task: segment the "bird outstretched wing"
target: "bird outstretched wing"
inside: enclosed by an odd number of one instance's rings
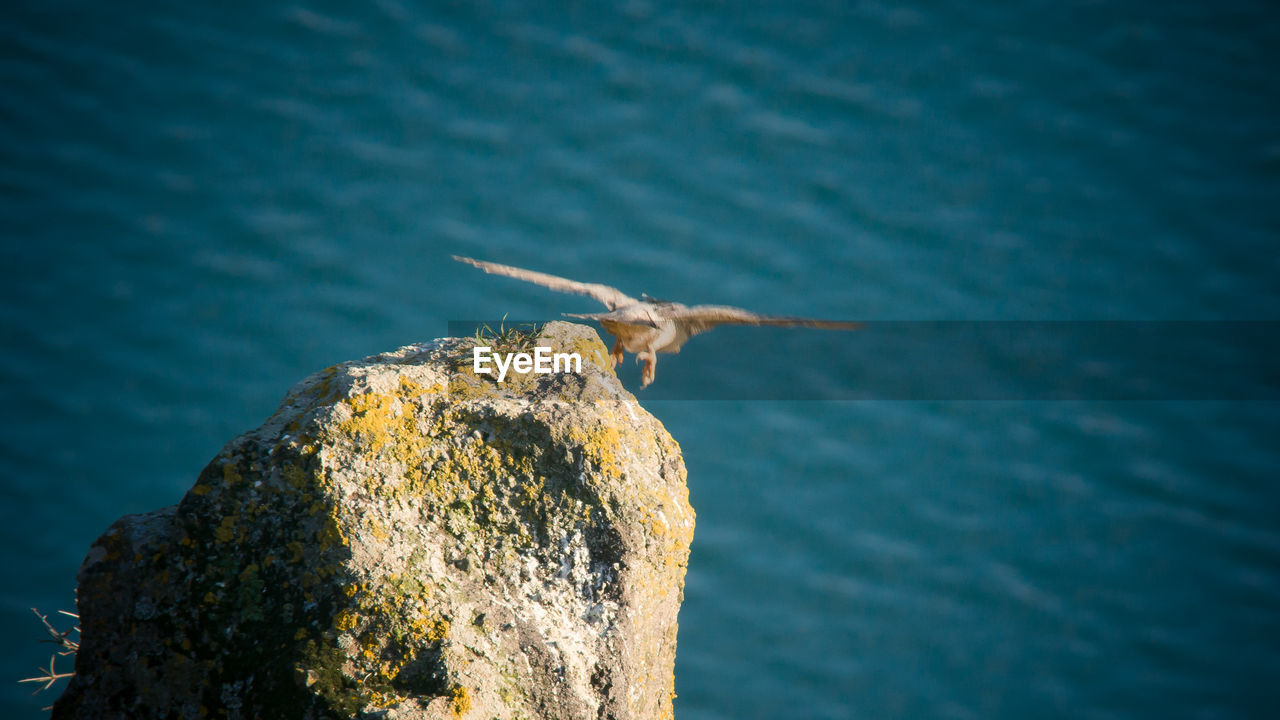
[[[783,316],[760,315],[743,309],[729,306],[701,305],[689,307],[672,308],[668,317],[679,325],[689,337],[709,330],[719,325],[732,324],[740,325],[798,327],[844,330],[855,330],[861,327],[861,323]]]
[[[472,265],[488,273],[506,276],[544,286],[550,289],[562,292],[589,296],[604,304],[610,310],[640,302],[615,288],[601,284],[579,282],[556,276],[506,265],[482,261],[455,255],[454,260]]]

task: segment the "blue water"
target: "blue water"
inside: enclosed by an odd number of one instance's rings
[[[75,571],[89,544],[115,517],[175,503],[225,441],[263,421],[293,382],[326,365],[442,335],[450,320],[595,311],[590,302],[476,272],[447,260],[457,252],[676,299],[740,305],[763,311],[876,321],[1073,320],[1280,320],[1280,15],[1264,2],[792,3],[434,4],[10,3],[0,13],[0,406],[1,716],[34,717],[55,697],[12,682],[48,661],[31,608],[71,608]],[[1271,718],[1280,702],[1280,409],[1274,402],[1184,401],[1172,386],[1149,402],[760,401],[746,388],[738,399],[646,401],[683,446],[698,525],[682,612],[677,667],[677,718]],[[660,363],[657,388],[697,387],[735,347],[710,335]],[[755,341],[757,371],[736,359],[738,384],[785,380],[789,359]],[[947,348],[884,358],[906,377],[937,371]],[[1272,369],[1274,357],[1239,358]]]

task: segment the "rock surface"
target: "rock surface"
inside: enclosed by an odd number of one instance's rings
[[[92,546],[79,574],[78,600],[82,632],[75,676],[54,707],[54,718],[625,718],[671,717],[677,616],[694,524],[679,446],[619,383],[596,334],[582,325],[551,323],[536,344],[581,354],[582,373],[508,375],[504,384],[471,373],[473,338],[442,340],[328,368],[296,385],[270,420],[226,445],[177,506],[117,520]],[[521,344],[518,337],[494,341],[499,350]]]

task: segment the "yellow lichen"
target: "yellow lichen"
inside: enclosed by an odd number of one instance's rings
[[[435,643],[442,641],[448,634],[450,627],[448,620],[436,619],[424,616],[416,619],[409,625],[413,638]]]
[[[375,456],[390,444],[393,449],[393,459],[408,460],[404,451],[416,451],[419,455],[425,447],[425,440],[417,431],[414,414],[405,407],[407,401],[429,394],[429,389],[406,378],[401,378],[397,390],[392,393],[369,392],[352,397],[345,401],[351,410],[352,417],[338,423],[338,430],[347,437],[358,438],[368,446],[368,453]]]
[[[609,359],[609,355],[605,346],[598,337],[576,339],[569,343],[561,352],[576,353],[586,362],[590,363],[604,371],[616,376],[616,372]]]
[[[325,515],[322,521],[322,525],[317,535],[318,546],[322,552],[332,547],[345,545],[347,539],[341,523],[337,517],[335,509]]]
[[[220,524],[214,531],[214,535],[216,540],[221,543],[230,542],[236,538],[236,527],[237,515],[232,514],[224,516]]]
[[[623,452],[624,439],[614,423],[590,428],[571,427],[567,434],[570,442],[581,447],[586,454],[605,475],[613,477],[620,477],[622,465],[619,455]]]
[[[349,609],[343,609],[334,616],[333,627],[340,632],[345,632],[354,629],[358,622],[358,615],[353,611]]]
[[[461,718],[470,710],[472,703],[470,692],[466,687],[459,685],[454,685],[450,691],[450,704],[454,718]]]

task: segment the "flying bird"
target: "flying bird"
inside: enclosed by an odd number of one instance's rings
[[[644,361],[641,386],[647,386],[655,380],[658,352],[676,354],[689,338],[723,324],[766,326],[794,326],[826,329],[853,330],[860,327],[860,323],[819,320],[806,318],[759,315],[743,309],[729,306],[707,305],[688,306],[678,303],[659,300],[644,295],[638,300],[615,288],[601,284],[578,282],[549,274],[454,255],[452,259],[472,265],[488,273],[506,276],[533,283],[558,291],[592,297],[606,306],[609,312],[589,314],[563,313],[568,317],[597,320],[617,339],[611,350],[611,363],[614,367],[624,359],[624,351],[635,353],[637,362]]]

